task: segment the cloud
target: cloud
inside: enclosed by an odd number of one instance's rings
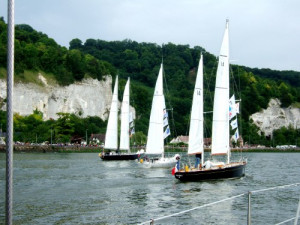
[[[300,15],[297,11],[300,7],[300,0],[263,0],[221,0],[217,1],[205,0],[119,0],[89,0],[85,1],[73,0],[25,0],[15,1],[15,20],[16,24],[25,23],[55,39],[60,44],[68,47],[70,41],[74,38],[80,38],[84,43],[87,38],[110,40],[118,40],[129,39],[141,42],[150,42],[159,44],[171,42],[175,44],[188,44],[192,47],[196,45],[201,46],[213,54],[218,55],[224,30],[226,18],[230,19],[230,30],[231,58],[235,59],[237,64],[253,67],[283,70],[300,70],[299,54],[300,50],[299,40],[300,34]],[[6,5],[4,0],[0,0],[0,15],[6,17]]]

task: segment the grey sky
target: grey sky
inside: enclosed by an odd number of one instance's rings
[[[87,38],[109,40],[120,40],[129,39],[140,42],[148,42],[160,44],[171,42],[175,44],[188,44],[192,47],[196,45],[203,47],[212,54],[218,55],[225,26],[226,19],[230,19],[230,49],[231,59],[237,64],[251,67],[268,68],[279,70],[293,70],[300,71],[300,0],[294,0],[159,0],[54,0],[15,0],[15,24],[27,23],[37,30],[45,33],[59,44],[68,47],[70,41],[74,38],[80,38],[84,43]],[[0,14],[7,22],[7,0],[0,0]]]

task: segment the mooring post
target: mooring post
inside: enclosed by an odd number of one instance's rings
[[[250,225],[251,225],[251,193],[249,190],[248,195],[248,211],[247,224]]]
[[[8,0],[8,14],[7,37],[7,116],[6,139],[6,225],[12,225],[12,218],[13,190],[13,93],[14,71],[14,13],[14,0]]]

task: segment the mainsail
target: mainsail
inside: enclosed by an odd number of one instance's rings
[[[113,95],[112,100],[109,116],[108,122],[105,139],[105,144],[104,148],[107,149],[112,149],[116,150],[118,147],[118,77],[117,75],[114,87]]]
[[[201,53],[196,80],[193,97],[191,116],[189,132],[189,136],[188,153],[190,155],[203,153],[203,148],[204,150],[203,143],[203,57]]]
[[[229,101],[229,51],[228,20],[226,23],[226,27],[224,35],[220,52],[216,80],[215,92],[214,97],[213,116],[212,139],[212,155],[217,155],[228,154],[228,163],[229,161]]]
[[[163,93],[163,64],[161,64],[161,65],[156,83],[155,88],[152,104],[148,132],[148,136],[146,148],[146,153],[149,154],[160,154],[164,153],[164,119],[165,99]]]
[[[130,152],[129,143],[129,125],[130,121],[129,106],[129,92],[130,94],[129,88],[130,82],[130,78],[128,78],[128,80],[125,86],[123,97],[123,100],[121,110],[121,123],[120,142],[120,150],[126,150],[129,152]]]

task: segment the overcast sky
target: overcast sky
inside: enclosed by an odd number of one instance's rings
[[[139,42],[148,42],[160,44],[171,42],[175,44],[189,44],[192,48],[196,45],[203,47],[212,54],[218,55],[225,26],[226,18],[230,20],[230,57],[234,63],[254,68],[268,68],[278,70],[293,70],[300,71],[300,0],[15,0],[15,24],[27,24],[53,38],[58,44],[69,47],[69,43],[73,38],[78,38],[84,42],[89,38],[106,40],[108,41],[129,39]],[[7,0],[0,0],[0,16],[4,17],[7,23]]]

